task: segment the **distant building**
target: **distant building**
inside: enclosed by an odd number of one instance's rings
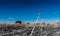
[[[12,26],[23,26],[22,21],[16,21],[14,25]]]
[[[44,25],[45,25],[45,23],[41,23]]]
[[[15,24],[22,24],[22,21],[16,21]]]
[[[41,23],[36,23],[38,25]]]

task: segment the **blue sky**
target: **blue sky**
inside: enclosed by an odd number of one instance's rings
[[[59,22],[60,20],[60,0],[0,0],[0,23],[13,23],[17,20],[22,20],[24,22],[35,22],[36,19],[38,15],[39,10],[41,13],[40,18],[39,19],[39,23],[41,19],[43,19],[45,21],[43,22],[48,22],[49,23],[50,21],[50,24],[52,20],[53,22],[51,23],[55,22]],[[41,12],[41,11],[42,11],[43,12]]]

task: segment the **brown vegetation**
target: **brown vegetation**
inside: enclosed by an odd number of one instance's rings
[[[12,25],[8,24],[0,24],[0,28],[6,27],[15,26],[13,27],[19,26],[23,26],[24,25],[26,27],[32,27],[36,26],[47,27],[60,27],[60,24],[49,24],[51,25],[43,24],[45,25],[41,24],[36,25],[38,24],[21,24],[17,23],[15,24],[10,24]]]

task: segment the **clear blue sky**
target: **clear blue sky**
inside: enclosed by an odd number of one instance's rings
[[[0,0],[0,23],[6,23],[4,22],[9,23],[13,23],[17,20],[22,20],[24,22],[31,22],[35,21],[38,15],[39,10],[42,10],[41,17],[40,19],[48,20],[52,21],[52,20],[56,21],[54,20],[60,20],[60,0]]]

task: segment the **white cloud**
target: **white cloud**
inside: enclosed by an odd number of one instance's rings
[[[38,23],[45,23],[43,22],[47,23],[54,24],[58,22],[60,22],[60,19],[40,19],[39,18]]]
[[[10,20],[14,20],[14,18],[9,17],[8,19]]]
[[[44,20],[46,19],[42,19],[40,20]]]

